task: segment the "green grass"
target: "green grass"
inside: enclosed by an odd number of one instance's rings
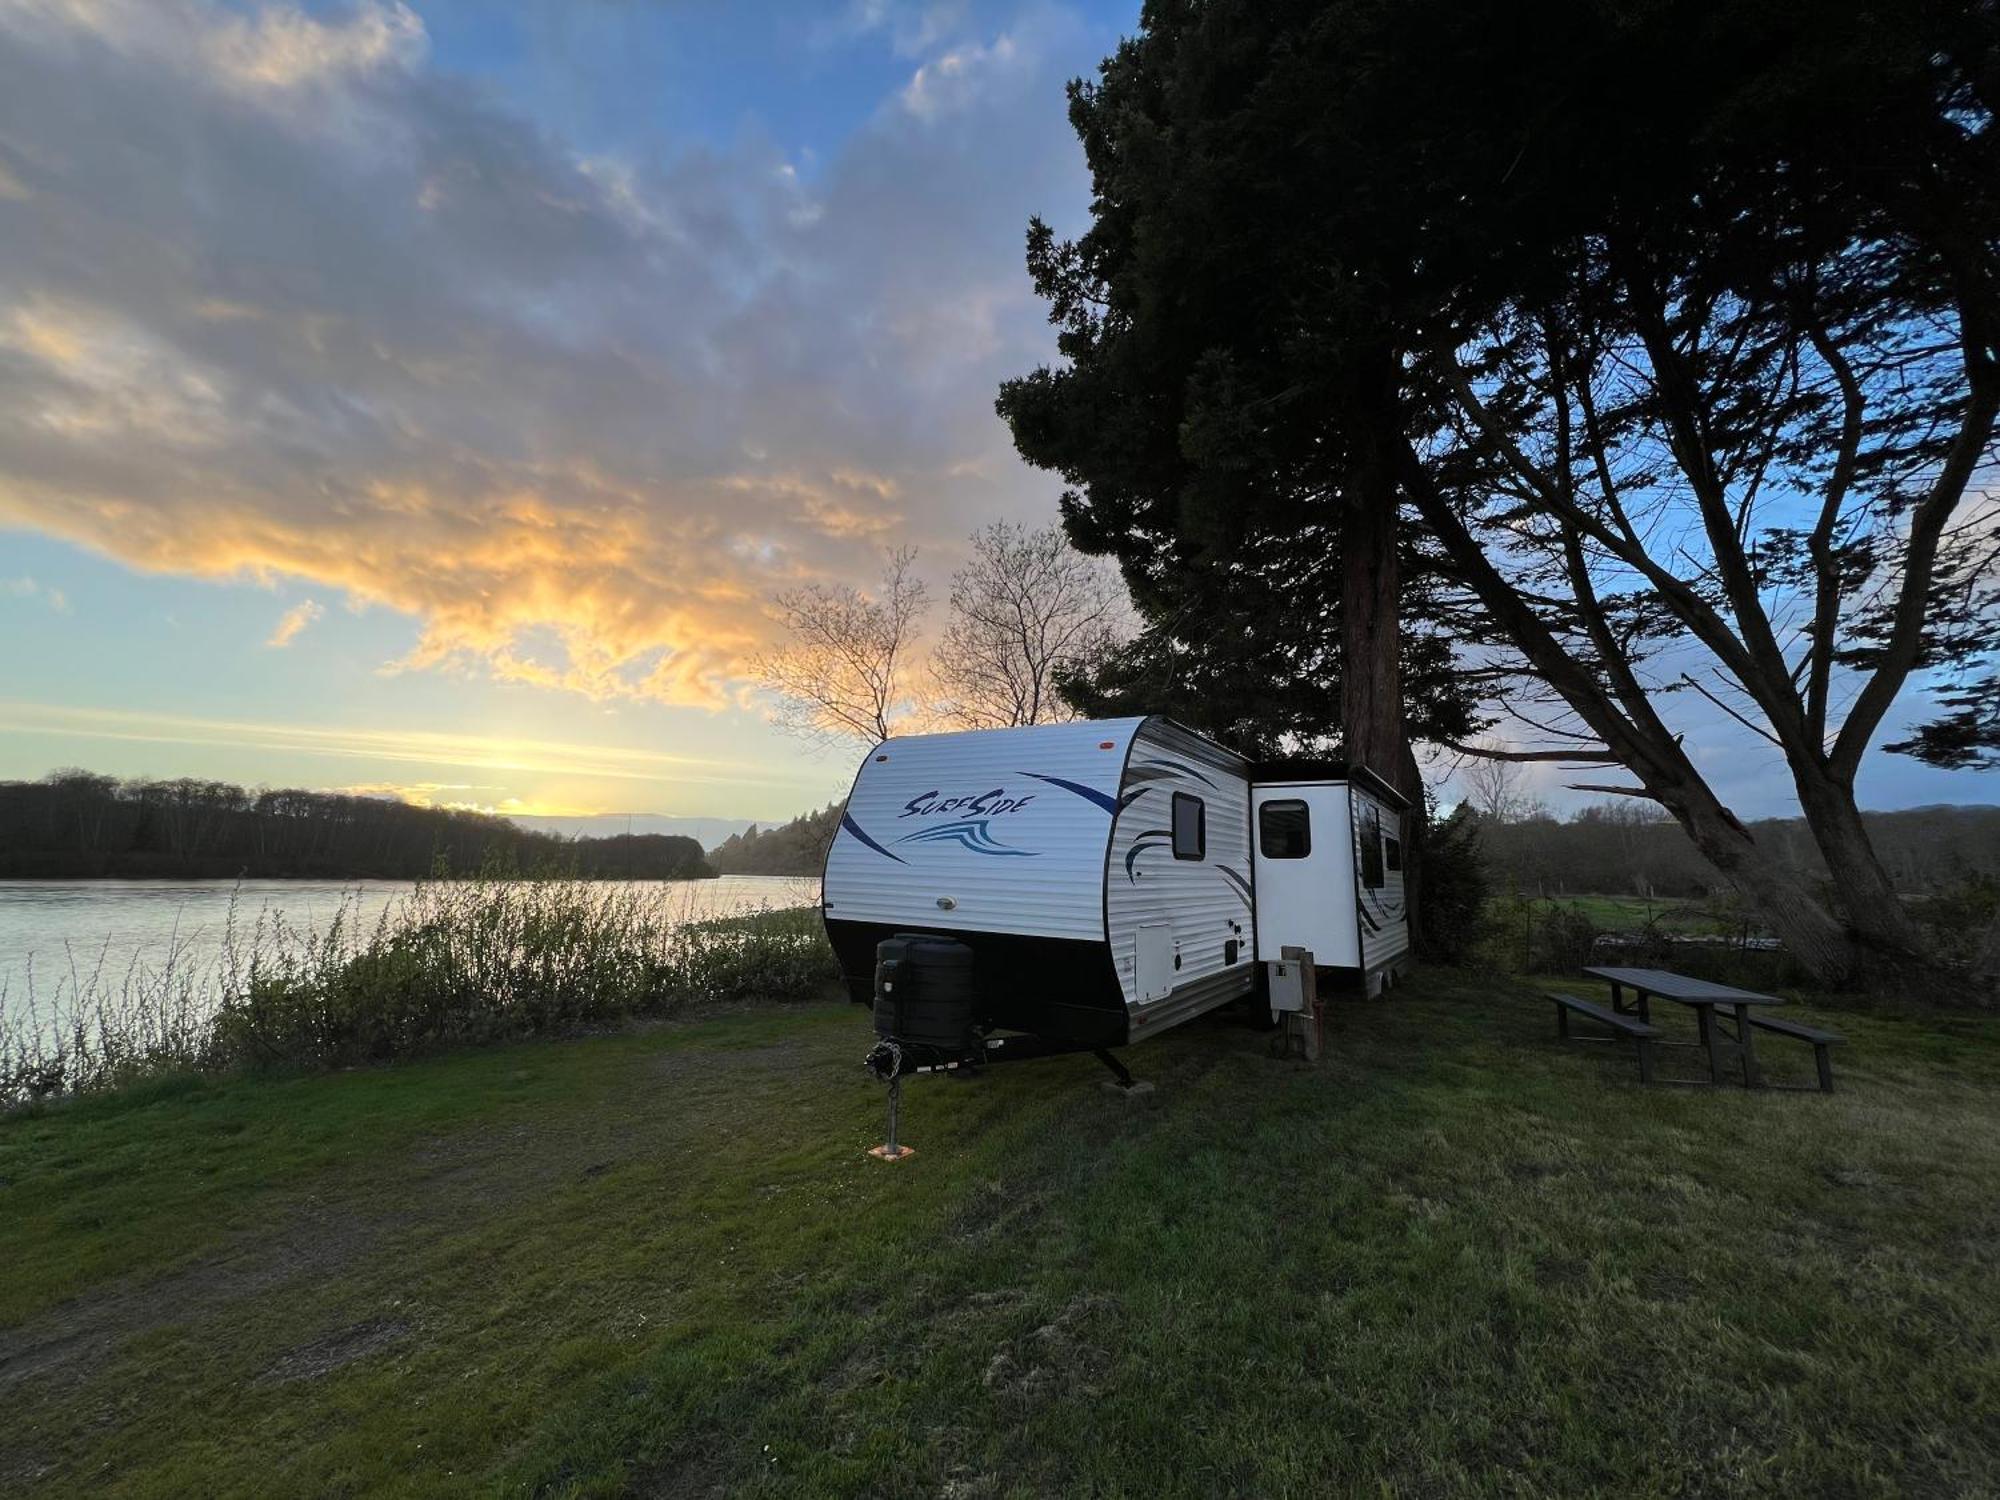
[[[1158,1090],[1142,1102],[1108,1096],[1087,1057],[1005,1067],[972,1084],[924,1078],[905,1090],[912,1161],[887,1167],[862,1155],[882,1130],[882,1094],[856,1066],[869,1038],[863,1013],[840,1005],[772,1010],[315,1077],[167,1081],[0,1124],[0,1494],[401,1494],[1108,1495],[1396,1493],[1993,1493],[2000,1455],[2000,1021],[1847,1015],[1836,1096],[1638,1088],[1630,1060],[1609,1048],[1558,1047],[1541,1003],[1450,975],[1430,975],[1383,1003],[1342,1007],[1321,1068],[1270,1059],[1262,1036],[1215,1017],[1133,1049],[1129,1060]],[[1810,1056],[1770,1042],[1770,1071],[1803,1080]]]

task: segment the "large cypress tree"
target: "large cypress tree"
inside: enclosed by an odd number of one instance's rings
[[[1481,0],[1155,0],[1136,35],[1070,103],[1097,184],[1091,230],[1072,244],[1032,230],[1029,264],[1060,328],[1064,364],[1009,384],[1000,402],[1024,454],[1070,480],[1065,516],[1080,546],[1117,553],[1149,614],[1233,593],[1234,561],[1297,545],[1315,556],[1341,608],[1288,611],[1282,587],[1266,591],[1267,651],[1337,617],[1348,735],[1375,733],[1382,692],[1393,691],[1400,560],[1437,558],[1433,601],[1462,589],[1506,653],[1480,670],[1520,669],[1553,692],[1572,737],[1543,752],[1622,765],[1825,978],[1917,959],[1917,939],[1854,810],[1854,770],[1911,672],[1991,648],[1990,576],[1966,511],[2000,411],[1995,14],[1992,4],[1622,0],[1496,6]],[[1669,720],[1670,690],[1708,695],[1783,755],[1838,895],[1829,909],[1722,805]],[[1976,708],[1940,730],[1947,752],[1984,728]]]

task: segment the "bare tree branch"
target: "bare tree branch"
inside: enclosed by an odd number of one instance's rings
[[[1780,750],[1784,749],[1783,743],[1767,729],[1746,717],[1690,675],[1683,672],[1680,680],[1745,728],[1758,735]]]
[[[932,658],[931,671],[944,719],[970,729],[1068,720],[1075,715],[1055,689],[1058,673],[1101,656],[1120,636],[1123,593],[1116,576],[1100,562],[1074,551],[1058,525],[1035,530],[1000,521],[973,535],[971,560],[953,577],[949,620]]]
[[[1442,743],[1448,748],[1461,754],[1483,760],[1516,763],[1530,763],[1621,764],[1620,757],[1608,749],[1592,750],[1508,750],[1470,745],[1448,740]]]
[[[771,722],[782,731],[819,743],[854,741],[876,744],[923,711],[911,698],[906,657],[929,604],[926,587],[912,574],[916,553],[907,547],[887,554],[880,588],[873,599],[846,585],[809,584],[776,597],[788,638],[782,646],[753,658],[751,668],[775,701]]]

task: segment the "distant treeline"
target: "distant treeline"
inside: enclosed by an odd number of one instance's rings
[[[1609,804],[1584,808],[1563,822],[1547,815],[1518,821],[1481,820],[1481,848],[1495,887],[1533,896],[1596,894],[1701,897],[1726,888],[1720,876],[1701,858],[1678,825],[1643,807]],[[1913,894],[1953,890],[1975,875],[2000,878],[2000,806],[1935,806],[1906,811],[1863,814],[1897,888]],[[710,853],[709,861],[723,874],[819,875],[842,810],[837,803],[777,827],[734,835]],[[1750,824],[1755,837],[1811,876],[1824,868],[1801,819],[1766,819]]]
[[[709,854],[709,861],[723,874],[791,875],[819,876],[841,815],[841,804],[834,803],[819,811],[808,813],[780,826],[761,831],[754,825],[743,833],[731,836]]]
[[[1623,894],[1642,896],[1704,896],[1724,888],[1725,882],[1699,855],[1678,825],[1644,808],[1612,805],[1585,808],[1564,822],[1548,817],[1481,823],[1481,845],[1495,885],[1528,895]],[[1937,893],[1958,887],[1974,876],[2000,877],[2000,806],[1933,806],[1904,811],[1863,813],[1875,846],[1897,888],[1907,893]],[[1764,819],[1748,825],[1758,841],[1810,876],[1823,874],[1823,864],[1802,819]]]
[[[437,872],[563,873],[588,878],[674,879],[713,876],[697,840],[683,836],[637,835],[573,840],[521,828],[504,818],[465,810],[422,807],[382,798],[293,789],[251,790],[228,783],[195,779],[124,781],[83,771],[58,771],[36,782],[0,782],[0,878],[235,878],[414,879]]]

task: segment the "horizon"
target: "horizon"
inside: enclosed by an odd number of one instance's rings
[[[33,779],[54,766],[363,792],[531,818],[650,816],[779,822],[842,796],[861,748],[814,749],[771,727],[747,662],[774,638],[773,592],[806,581],[868,587],[886,546],[911,545],[940,596],[974,526],[993,518],[1048,525],[1062,484],[1020,462],[992,404],[999,381],[1055,359],[1054,336],[1021,262],[1031,214],[1067,234],[1086,224],[1091,187],[1062,95],[1137,25],[1137,0],[782,3],[755,10],[530,2],[502,10],[461,0],[102,0],[0,7],[0,553],[0,776]],[[1790,777],[1774,750],[1706,704],[1673,705],[1704,776],[1744,819],[1794,814]],[[1879,810],[2000,803],[1997,780],[1877,752],[1862,765],[1861,800]],[[1528,767],[1528,786],[1563,811],[1584,803],[1552,768]],[[1901,697],[1878,743],[1923,715],[1927,683]]]
[[[729,830],[712,841],[702,839],[704,850],[711,850],[725,839],[750,828],[767,830],[787,825],[843,803],[844,795],[787,813],[764,817],[692,814],[637,809],[583,813],[521,813],[461,802],[412,799],[395,788],[341,786],[325,787],[294,787],[261,782],[235,784],[252,794],[284,790],[369,797],[420,808],[477,813],[501,818],[530,831],[551,832],[570,838],[607,837],[677,831],[665,828],[629,826],[642,823],[717,826]],[[1500,819],[1501,823],[1574,822],[1589,811],[1622,808],[1629,799],[1606,797],[1578,800],[1560,807],[1542,801],[1536,811]],[[1980,812],[2000,807],[1995,801],[1931,801],[1895,807],[1861,806],[1862,816],[1887,816],[1933,812]],[[109,775],[86,766],[69,765],[50,768],[40,776],[0,775],[0,784],[41,782],[70,771]],[[1755,815],[1750,822],[1803,821],[1797,810]],[[1671,816],[1658,809],[1647,809],[1650,822],[1671,826]],[[1440,801],[1439,812],[1450,813],[1469,799],[1462,796],[1451,802]],[[607,827],[603,833],[584,832],[579,824],[628,825],[624,828]],[[124,784],[177,778],[117,777]]]

